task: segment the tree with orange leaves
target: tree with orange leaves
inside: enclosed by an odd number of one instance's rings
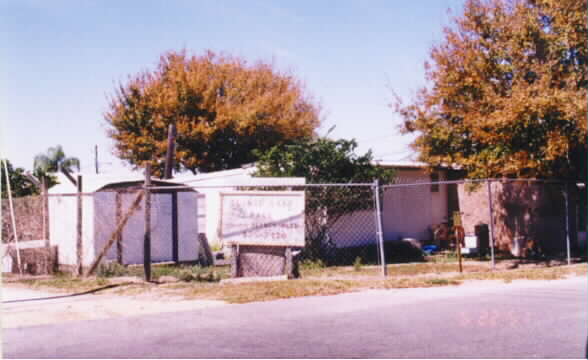
[[[130,77],[126,84],[120,84],[111,98],[105,118],[109,126],[108,133],[115,143],[117,155],[138,168],[150,161],[155,174],[161,175],[163,170],[162,160],[166,152],[168,126],[173,123],[177,128],[175,163],[176,170],[186,169],[195,173],[234,168],[256,160],[255,151],[264,151],[274,146],[313,136],[319,121],[320,106],[306,93],[300,81],[290,74],[278,71],[272,64],[261,62],[250,64],[240,58],[216,54],[210,51],[201,56],[188,56],[185,51],[162,54],[156,69]]]
[[[587,147],[587,62],[587,0],[467,0],[462,15],[454,19],[454,26],[446,28],[444,41],[431,49],[431,64],[426,64],[427,79],[432,86],[421,89],[412,103],[405,105],[397,98],[394,106],[403,119],[402,132],[418,134],[412,146],[419,152],[421,160],[433,165],[446,164],[458,165],[466,171],[470,177],[490,177],[561,178],[586,181]]]

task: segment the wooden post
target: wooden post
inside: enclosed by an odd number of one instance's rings
[[[459,272],[462,273],[463,272],[462,259],[461,250],[462,232],[460,231],[460,227],[456,227],[455,235],[456,241],[456,247],[458,259],[459,268]]]
[[[172,174],[174,162],[175,142],[176,133],[176,129],[175,124],[170,124],[168,130],[168,137],[166,157],[164,175],[164,179],[172,179]]]
[[[285,252],[285,275],[286,273],[288,279],[290,279],[294,278],[294,266],[293,259],[292,250],[290,247],[286,247]]]
[[[117,224],[121,223],[122,215],[122,195],[120,191],[117,191],[115,196],[116,210],[115,209],[116,222]],[[117,258],[117,262],[122,265],[123,263],[123,259],[122,236],[122,228],[121,231],[117,232],[116,237]]]
[[[172,230],[172,252],[173,260],[176,264],[179,263],[179,252],[178,229],[178,190],[172,190]]]
[[[98,145],[95,145],[95,168],[96,174],[99,174],[99,170],[98,153]]]
[[[239,268],[238,270],[239,264],[239,246],[237,245],[232,245],[232,249],[231,268],[231,277],[234,278],[238,277],[239,273]]]
[[[144,225],[144,272],[146,281],[151,281],[151,202],[150,191],[149,187],[151,186],[151,164],[148,162],[145,171],[144,196],[145,200]]]
[[[83,275],[83,251],[82,228],[83,215],[82,206],[82,175],[77,175],[77,230],[76,251],[77,275]]]

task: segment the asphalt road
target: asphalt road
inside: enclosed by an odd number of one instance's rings
[[[586,354],[588,315],[588,283],[585,277],[566,280],[506,284],[495,287],[454,287],[374,291],[325,297],[314,297],[230,306],[194,311],[170,313],[118,319],[73,322],[56,325],[5,329],[2,334],[4,356],[8,358],[186,358],[226,358],[245,357],[250,358],[351,357],[374,358],[380,357],[441,358],[451,357],[498,358],[584,358]]]

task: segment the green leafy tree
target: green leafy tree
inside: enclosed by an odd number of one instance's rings
[[[6,174],[3,162],[6,161],[11,190],[13,197],[21,197],[39,194],[39,189],[26,177],[24,169],[19,167],[15,168],[12,165],[9,160],[0,160],[0,181],[2,184],[1,198],[8,198],[8,189],[6,183]]]
[[[328,265],[336,261],[353,261],[354,257],[345,260],[344,256],[336,256],[334,246],[329,241],[329,231],[344,215],[367,209],[374,209],[374,193],[372,187],[359,187],[345,186],[345,184],[371,183],[376,179],[383,183],[391,183],[395,172],[374,165],[371,150],[361,156],[355,153],[357,145],[356,140],[332,140],[324,137],[297,142],[293,144],[275,146],[259,156],[257,176],[280,177],[305,177],[308,184],[318,184],[325,183],[342,185],[333,187],[306,187],[306,209],[305,213],[306,233],[306,245],[303,255],[308,259],[326,261]]]
[[[80,169],[80,160],[74,157],[67,157],[61,145],[57,145],[57,146],[49,148],[46,153],[36,155],[34,159],[34,170],[45,173],[54,173],[59,172],[61,168],[71,171],[75,168],[78,172]]]
[[[587,77],[588,53],[587,0],[467,0],[462,14],[454,19],[454,26],[446,28],[444,41],[432,48],[430,64],[426,64],[427,79],[431,86],[420,90],[416,98],[407,106],[397,99],[395,109],[403,119],[402,131],[418,134],[412,146],[421,154],[419,159],[432,165],[449,164],[459,165],[471,177],[492,177],[563,178],[587,181]]]
[[[286,143],[312,135],[319,122],[320,107],[306,93],[302,84],[293,75],[279,71],[271,64],[261,62],[250,64],[238,57],[218,55],[210,51],[201,56],[188,56],[185,51],[166,53],[161,57],[156,69],[137,74],[116,89],[105,118],[109,126],[108,135],[114,140],[117,155],[138,168],[150,161],[155,174],[162,175],[163,166],[160,160],[164,158],[167,147],[167,132],[170,124],[175,124],[177,132],[174,164],[177,170],[187,169],[195,173],[234,168],[256,160],[253,150],[265,151],[275,145]]]
[[[275,146],[263,153],[258,152],[259,160],[257,164],[258,170],[256,176],[287,177],[305,177],[308,183],[316,184],[325,183],[370,183],[377,179],[384,183],[390,182],[393,177],[393,171],[374,165],[373,158],[371,151],[361,155],[356,154],[357,141],[344,139],[332,140],[321,136],[321,138],[299,141],[293,144],[287,144]]]
[[[80,171],[80,160],[74,157],[67,157],[61,145],[57,145],[57,146],[49,148],[46,153],[35,155],[33,168],[34,168],[33,174],[40,180],[46,181],[48,187],[54,186],[57,182],[56,177],[51,174],[56,173],[63,169],[70,171],[76,170]]]

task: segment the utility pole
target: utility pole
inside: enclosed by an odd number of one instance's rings
[[[99,174],[99,170],[98,153],[98,145],[95,145],[95,168],[96,174]]]
[[[174,165],[175,152],[175,148],[176,128],[174,123],[169,125],[168,131],[168,135],[167,150],[165,164],[164,179],[172,179],[172,173]]]

